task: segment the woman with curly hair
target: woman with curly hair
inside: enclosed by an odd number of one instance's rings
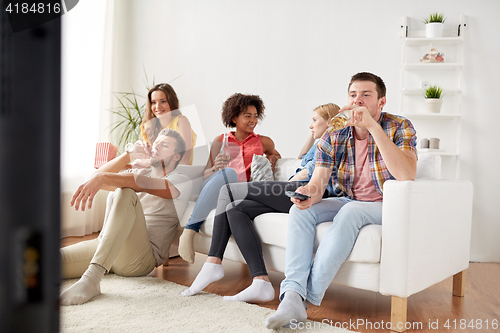
[[[183,296],[194,296],[211,283],[221,279],[224,275],[222,264],[224,253],[231,235],[234,239],[249,268],[252,279],[252,284],[236,295],[223,297],[227,301],[239,301],[257,303],[271,301],[275,296],[275,291],[269,279],[263,257],[261,240],[255,228],[253,221],[257,216],[267,213],[287,213],[293,204],[285,194],[285,191],[293,191],[309,182],[315,167],[317,146],[313,143],[320,138],[329,126],[328,120],[337,114],[340,108],[335,104],[329,103],[314,108],[311,126],[311,136],[302,150],[307,153],[302,157],[302,165],[288,181],[266,181],[243,183],[233,183],[222,187],[219,194],[217,206],[215,214],[211,246],[205,263],[190,287],[182,292]],[[323,197],[343,196],[344,194],[337,186],[333,186],[330,179]]]
[[[209,212],[215,208],[220,189],[224,184],[249,181],[253,155],[266,155],[270,162],[273,170],[277,159],[281,158],[280,154],[276,151],[274,143],[271,138],[254,133],[255,127],[263,117],[265,108],[263,102],[259,96],[236,93],[229,97],[224,103],[222,109],[222,119],[224,126],[235,130],[226,135],[222,134],[215,137],[212,144],[209,158],[207,162],[203,176],[205,180],[202,185],[202,189],[188,222],[179,240],[179,255],[190,264],[194,262],[195,256],[193,243],[195,234],[199,231]],[[228,162],[226,153],[220,153],[224,136],[226,136],[229,144],[230,158]]]
[[[179,102],[175,91],[171,85],[164,83],[156,85],[148,91],[145,109],[141,126],[141,132],[144,142],[149,146],[156,138],[159,132],[165,128],[169,128],[179,132],[186,143],[186,152],[179,164],[186,164],[191,165],[193,161],[193,148],[196,142],[197,136],[192,129],[191,125],[187,117],[183,116],[179,108]]]

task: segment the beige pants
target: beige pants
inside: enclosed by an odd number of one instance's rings
[[[62,261],[62,275],[64,279],[81,277],[91,262],[103,267],[108,271],[124,276],[141,276],[149,274],[156,267],[156,261],[148,238],[144,214],[138,195],[131,189],[116,189],[108,218],[99,238],[94,240],[84,241],[61,249]]]

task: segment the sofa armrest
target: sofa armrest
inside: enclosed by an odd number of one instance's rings
[[[380,288],[380,293],[405,298],[447,278],[467,268],[469,260],[471,231],[473,191],[472,183],[468,181],[425,180],[415,181],[389,181],[384,184],[384,197],[382,223],[382,240]]]

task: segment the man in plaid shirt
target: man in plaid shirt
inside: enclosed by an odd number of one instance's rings
[[[312,197],[306,200],[291,199],[294,204],[290,210],[286,250],[285,277],[281,284],[280,298],[281,302],[275,314],[269,317],[266,322],[266,327],[276,329],[290,324],[293,319],[297,323],[308,318],[305,310],[307,302],[319,306],[326,290],[342,264],[350,254],[360,229],[365,225],[382,223],[383,184],[387,180],[394,179],[402,181],[414,180],[416,172],[416,134],[411,122],[403,117],[392,115],[381,111],[386,103],[386,88],[382,79],[371,73],[362,72],[354,75],[348,87],[348,105],[343,107],[341,111],[347,110],[351,118],[344,129],[334,131],[331,127],[326,131],[318,144],[316,167],[309,183],[296,191]],[[316,252],[313,264],[313,250],[316,226],[321,223],[330,221],[334,221],[324,236]],[[337,183],[348,196],[322,199],[322,195],[331,176],[333,183]],[[335,165],[337,172],[332,172]]]

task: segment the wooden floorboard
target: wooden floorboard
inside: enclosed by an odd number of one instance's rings
[[[493,328],[492,323],[500,324],[500,263],[471,263],[465,274],[465,297],[452,297],[452,277],[451,277],[408,298],[408,323],[414,327],[406,332],[500,332],[500,328]],[[309,319],[335,325],[361,324],[345,328],[370,333],[389,331],[380,329],[381,324],[390,322],[390,297],[373,292],[337,285],[330,285],[320,307],[310,305],[307,311]],[[208,286],[205,291],[221,295],[234,295],[251,284],[251,278],[247,266],[241,263],[225,260],[223,264],[225,275],[223,279]],[[179,257],[170,259],[169,265],[156,268],[150,275],[186,286],[191,284],[204,263],[206,256],[197,253],[195,263],[190,265]],[[278,298],[279,286],[284,277],[282,273],[271,271],[269,276],[276,292],[276,297],[273,301],[258,305],[276,310],[279,303]],[[84,237],[73,237],[62,240],[62,246],[96,237],[91,235]],[[448,321],[449,327],[444,327]]]

